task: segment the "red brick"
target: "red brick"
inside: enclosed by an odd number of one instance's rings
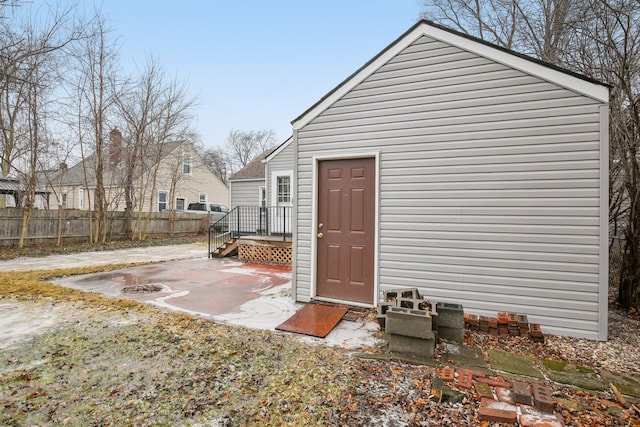
[[[459,369],[460,370],[457,370],[458,375],[456,378],[456,384],[460,387],[467,388],[471,388],[473,384],[473,376],[471,372],[467,370],[463,370]]]
[[[440,378],[444,381],[454,381],[455,377],[455,369],[450,367],[443,367],[440,372]]]
[[[518,315],[515,313],[508,313],[508,325],[511,326],[516,326],[517,328],[518,322]]]
[[[564,423],[559,418],[555,416],[548,418],[541,418],[536,416],[528,415],[520,415],[520,427],[564,427]]]
[[[493,392],[490,385],[486,384],[487,383],[474,382],[474,385],[478,399],[483,400],[481,399],[485,398],[493,400]]]
[[[519,419],[521,427],[563,427],[564,424],[561,418],[554,414],[550,414],[538,411],[537,409],[525,405],[520,407],[521,413]]]
[[[479,319],[478,315],[476,315],[470,314],[468,317],[468,321],[469,325],[474,326],[478,326],[479,324]]]
[[[511,410],[497,409],[485,407],[480,407],[478,412],[478,416],[479,420],[484,421],[503,423],[515,425],[517,421],[517,412]]]
[[[528,324],[529,324],[527,315],[518,315],[517,318],[517,326],[522,329],[523,328],[527,328],[528,330]]]
[[[514,381],[512,384],[514,394],[514,398],[515,402],[520,404],[527,405],[531,405],[532,403],[531,387],[530,384],[521,382]]]
[[[532,387],[535,407],[545,412],[553,413],[554,409],[554,403],[552,397],[552,390],[548,387],[543,385],[537,384],[533,384]]]
[[[511,383],[507,381],[503,381],[489,377],[480,377],[476,379],[476,381],[488,384],[491,386],[496,387],[511,388]]]
[[[510,388],[500,387],[496,387],[495,391],[498,399],[498,401],[507,403],[513,405],[515,404],[515,399],[514,401],[513,393]]]
[[[529,326],[531,336],[534,337],[542,337],[543,335],[540,325],[535,323],[531,323]]]
[[[488,320],[488,326],[491,328],[498,328],[498,319],[494,317],[489,317]]]
[[[479,316],[478,320],[479,322],[479,326],[487,326],[488,328],[488,317],[486,316]]]
[[[502,325],[507,325],[508,323],[508,313],[506,312],[498,312],[497,315],[497,319],[499,324]]]

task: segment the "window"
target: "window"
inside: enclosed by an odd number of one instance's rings
[[[63,193],[61,199],[61,207],[63,208],[67,208],[67,193]]]
[[[264,186],[260,186],[259,189],[259,206],[264,207],[266,206],[266,187]]]
[[[284,203],[290,203],[291,199],[291,189],[290,180],[291,180],[290,176],[277,176],[277,204]]]
[[[167,208],[168,192],[163,190],[159,190],[161,191],[158,191],[158,212],[162,212],[166,210]]]
[[[199,202],[202,203],[207,203],[207,193],[199,193]]]
[[[79,209],[84,209],[84,189],[80,189],[79,192]]]
[[[191,154],[187,153],[186,153],[184,154],[183,155],[183,173],[186,174],[190,174],[192,173],[191,164]]]
[[[176,198],[176,199],[175,203],[176,207],[175,209],[179,211],[185,210],[185,198]]]

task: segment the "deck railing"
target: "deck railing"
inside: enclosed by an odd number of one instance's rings
[[[209,226],[209,258],[227,243],[242,236],[270,237],[273,240],[290,241],[292,234],[291,222],[292,207],[288,206],[269,206],[265,207],[257,206],[236,206],[223,217]]]

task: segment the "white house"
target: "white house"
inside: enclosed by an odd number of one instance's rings
[[[604,340],[607,336],[608,245],[608,87],[604,84],[422,20],[292,122],[294,134],[290,143],[293,170],[294,232],[293,292],[297,301],[326,300],[368,306],[376,305],[383,289],[414,287],[434,301],[461,303],[468,312],[493,316],[498,310],[527,314],[530,321],[540,323],[545,332]]]

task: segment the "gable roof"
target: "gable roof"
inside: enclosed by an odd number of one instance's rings
[[[94,152],[85,159],[66,169],[59,169],[51,173],[46,174],[51,185],[61,185],[72,186],[85,184],[84,171],[84,165],[87,165],[87,185],[91,187],[96,185],[96,176],[92,173],[96,167],[96,157]],[[124,173],[124,169],[120,167],[112,167],[108,166],[109,160],[107,151],[104,158],[105,165],[103,179],[105,183],[120,183],[120,179]],[[188,141],[175,141],[163,144],[160,148],[162,150],[161,155],[161,160],[167,157],[181,146]],[[145,158],[145,167],[152,167],[156,159],[155,152]],[[49,182],[44,182],[43,185],[49,185]]]
[[[451,45],[529,74],[587,96],[608,105],[609,97],[609,90],[606,84],[582,75],[543,61],[493,44],[481,39],[454,30],[427,20],[421,20],[364,65],[291,122],[294,129],[299,129],[307,124],[356,86],[370,76],[379,68],[419,38],[425,36]]]
[[[262,161],[275,149],[267,149],[257,156],[250,162],[241,169],[236,172],[230,176],[229,181],[240,180],[256,180],[265,178],[265,165]]]

